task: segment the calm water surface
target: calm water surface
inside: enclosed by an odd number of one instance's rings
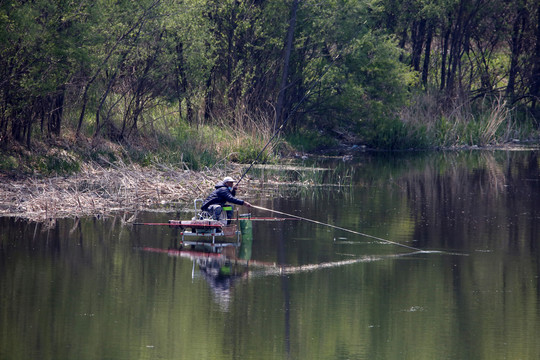
[[[121,226],[120,218],[65,220],[48,230],[39,225],[0,217],[0,359],[462,359],[540,359],[540,169],[538,151],[411,154],[368,154],[355,157],[351,162],[338,159],[302,163],[307,167],[331,169],[304,171],[296,168],[280,175],[315,186],[285,186],[271,193],[256,181],[248,185],[256,190],[255,204],[371,235],[378,239],[304,221],[254,222],[246,231],[241,248],[216,256],[175,250],[179,234],[173,228],[153,226]],[[192,216],[188,212],[168,214],[139,214],[137,221],[159,222]],[[269,169],[257,173],[265,178],[279,174]],[[252,215],[271,216],[267,211],[255,210]],[[388,243],[387,239],[425,252]]]

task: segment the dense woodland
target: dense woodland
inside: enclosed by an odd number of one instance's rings
[[[32,149],[37,140],[65,138],[105,138],[117,142],[134,141],[139,135],[157,132],[171,135],[186,127],[216,126],[270,133],[286,120],[286,133],[314,139],[326,137],[383,148],[454,145],[460,142],[481,144],[536,135],[540,120],[540,4],[533,0],[325,0],[139,0],[135,1],[75,0],[3,0],[0,4],[0,140],[1,144],[17,143]]]

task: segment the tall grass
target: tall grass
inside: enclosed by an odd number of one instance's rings
[[[255,160],[270,138],[273,130],[266,119],[256,119],[244,117],[239,121],[232,122],[221,119],[213,119],[211,123],[205,124],[190,124],[179,118],[173,111],[165,115],[154,114],[159,121],[154,122],[153,135],[157,140],[158,146],[145,161],[149,163],[154,162],[176,163],[193,170],[198,170],[228,161],[240,163],[249,163]],[[259,156],[259,162],[271,161],[274,156],[270,148]],[[160,111],[167,111],[167,108]]]
[[[514,133],[513,129],[514,127],[506,101],[500,95],[490,103],[482,107],[486,109],[479,114],[479,121],[476,122],[477,128],[475,132],[476,137],[470,140],[475,141],[480,145],[487,145],[502,142],[506,142],[511,139]]]
[[[225,156],[228,160],[240,163],[250,163],[255,160],[262,162],[267,162],[272,160],[274,156],[271,146],[267,148],[261,153],[262,150],[273,135],[273,129],[271,120],[262,115],[255,118],[246,114],[244,114],[236,119],[233,123],[225,121],[223,119],[215,121],[215,125],[210,126],[209,130],[215,132],[217,128],[222,135],[216,141],[220,153]]]
[[[304,152],[312,152],[317,150],[336,146],[338,142],[334,139],[325,134],[315,131],[307,129],[300,129],[295,132],[287,134],[285,135],[285,139],[290,145],[299,150]]]
[[[481,146],[501,144],[513,139],[522,137],[525,132],[523,128],[526,124],[518,124],[512,115],[512,111],[507,105],[506,101],[502,95],[494,97],[486,97],[473,101],[463,96],[451,100],[445,99],[443,94],[426,92],[415,96],[411,105],[403,110],[400,115],[403,122],[408,126],[424,126],[428,144],[436,147]]]

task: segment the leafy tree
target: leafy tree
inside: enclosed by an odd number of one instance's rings
[[[540,9],[535,1],[479,0],[332,0],[328,1],[212,0],[71,1],[63,0],[8,0],[0,3],[0,139],[4,145],[13,139],[30,147],[34,138],[61,137],[65,126],[73,127],[75,132],[123,141],[152,127],[155,108],[177,109],[177,120],[194,126],[206,122],[247,129],[270,129],[274,119],[287,119],[288,131],[304,130],[352,139],[374,140],[379,132],[388,130],[396,138],[404,133],[396,121],[398,112],[407,106],[412,93],[438,90],[441,109],[457,99],[470,100],[506,96],[506,103],[538,122],[538,101],[540,92]],[[181,125],[168,122],[165,127]]]
[[[304,2],[300,9],[300,31],[296,54],[297,70],[290,79],[291,84],[289,105],[293,106],[305,98],[307,99],[302,107],[303,113],[307,126],[349,138],[357,133],[366,137],[366,130],[375,124],[393,116],[406,100],[408,87],[416,78],[405,65],[399,62],[400,51],[398,45],[388,33],[379,27],[379,9],[376,2],[339,1],[322,4]],[[299,126],[298,118],[292,121],[294,125]]]
[[[3,31],[1,48],[2,76],[0,95],[2,99],[1,133],[3,138],[10,136],[20,141],[25,137],[27,146],[30,146],[32,124],[40,119],[42,133],[45,129],[48,134],[59,136],[61,131],[64,105],[68,82],[73,80],[75,64],[86,57],[85,51],[78,46],[88,31],[85,25],[85,20],[90,3],[83,1],[75,5],[71,2],[38,0],[33,2],[19,1],[8,1],[1,4],[0,11]]]

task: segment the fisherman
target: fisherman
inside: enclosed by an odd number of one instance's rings
[[[227,202],[239,205],[243,205],[247,207],[251,207],[250,203],[235,197],[236,191],[236,187],[232,187],[235,181],[232,177],[225,177],[222,182],[220,182],[215,185],[215,189],[205,200],[202,205],[201,210],[209,213],[212,218],[216,220],[220,220],[223,210],[225,210],[227,215],[226,218],[228,219],[232,218],[233,213],[232,206],[225,207]]]

